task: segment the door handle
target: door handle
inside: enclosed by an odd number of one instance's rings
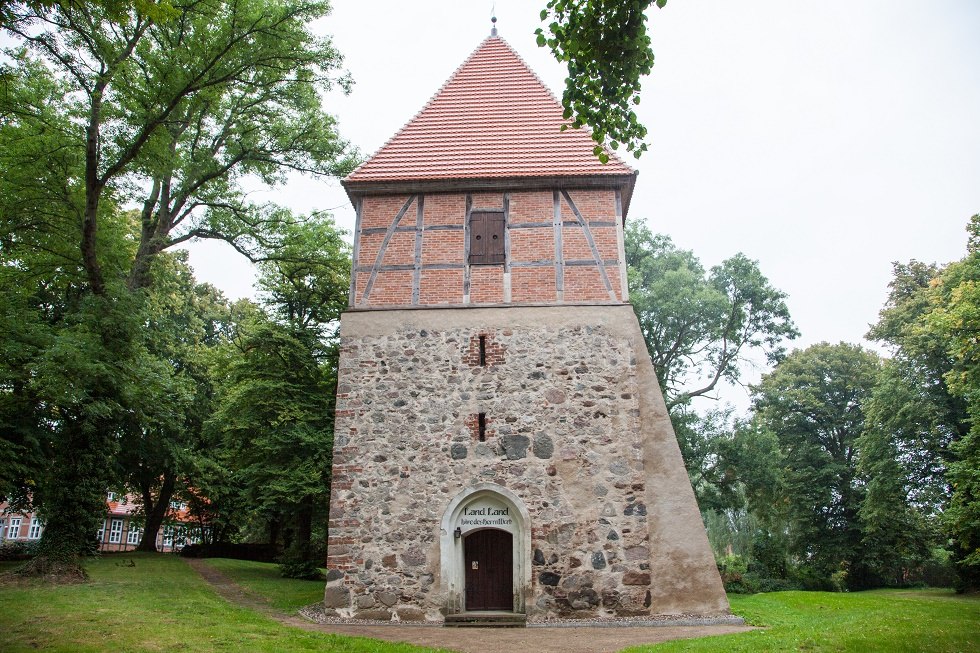
[[[479,568],[479,562],[475,560],[471,562],[471,569],[474,570],[478,570]]]

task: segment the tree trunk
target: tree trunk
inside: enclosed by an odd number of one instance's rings
[[[130,290],[140,289],[149,285],[149,272],[154,255],[159,252],[152,251],[152,245],[160,219],[155,219],[156,206],[159,200],[162,184],[160,178],[155,178],[151,189],[144,201],[144,205],[141,214],[141,231],[137,250],[127,283]]]
[[[281,518],[278,516],[273,516],[268,523],[268,528],[269,544],[274,546],[278,545],[279,538],[281,531]]]
[[[99,206],[104,185],[99,176],[100,150],[100,136],[102,96],[107,80],[98,84],[91,94],[89,121],[86,132],[85,171],[85,199],[80,246],[83,263],[91,292],[99,297],[105,295],[105,286],[97,249],[97,231]]]
[[[148,487],[142,489],[145,517],[145,525],[141,540],[136,550],[140,551],[153,552],[157,551],[156,544],[157,536],[169,509],[175,486],[176,476],[171,472],[166,472],[160,490],[155,502]]]
[[[297,525],[296,540],[294,544],[294,548],[301,558],[305,561],[310,559],[313,514],[314,510],[312,497],[307,497],[302,501],[297,514]]]

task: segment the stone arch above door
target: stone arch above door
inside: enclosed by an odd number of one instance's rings
[[[526,614],[526,600],[530,592],[531,548],[531,530],[530,515],[522,500],[505,487],[490,483],[482,483],[464,489],[449,502],[443,514],[440,533],[441,584],[446,596],[446,608],[448,615],[462,612],[464,603],[465,575],[463,549],[463,534],[482,529],[495,529],[507,531],[513,535],[514,597],[514,612]]]

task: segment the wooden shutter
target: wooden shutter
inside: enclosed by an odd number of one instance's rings
[[[469,263],[473,265],[486,264],[501,264],[505,262],[504,234],[504,215],[502,211],[473,211],[470,217],[470,256]]]

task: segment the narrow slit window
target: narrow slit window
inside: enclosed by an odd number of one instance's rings
[[[486,413],[478,413],[478,438],[480,442],[484,442],[486,439]]]
[[[486,366],[486,335],[479,335],[479,366]]]

